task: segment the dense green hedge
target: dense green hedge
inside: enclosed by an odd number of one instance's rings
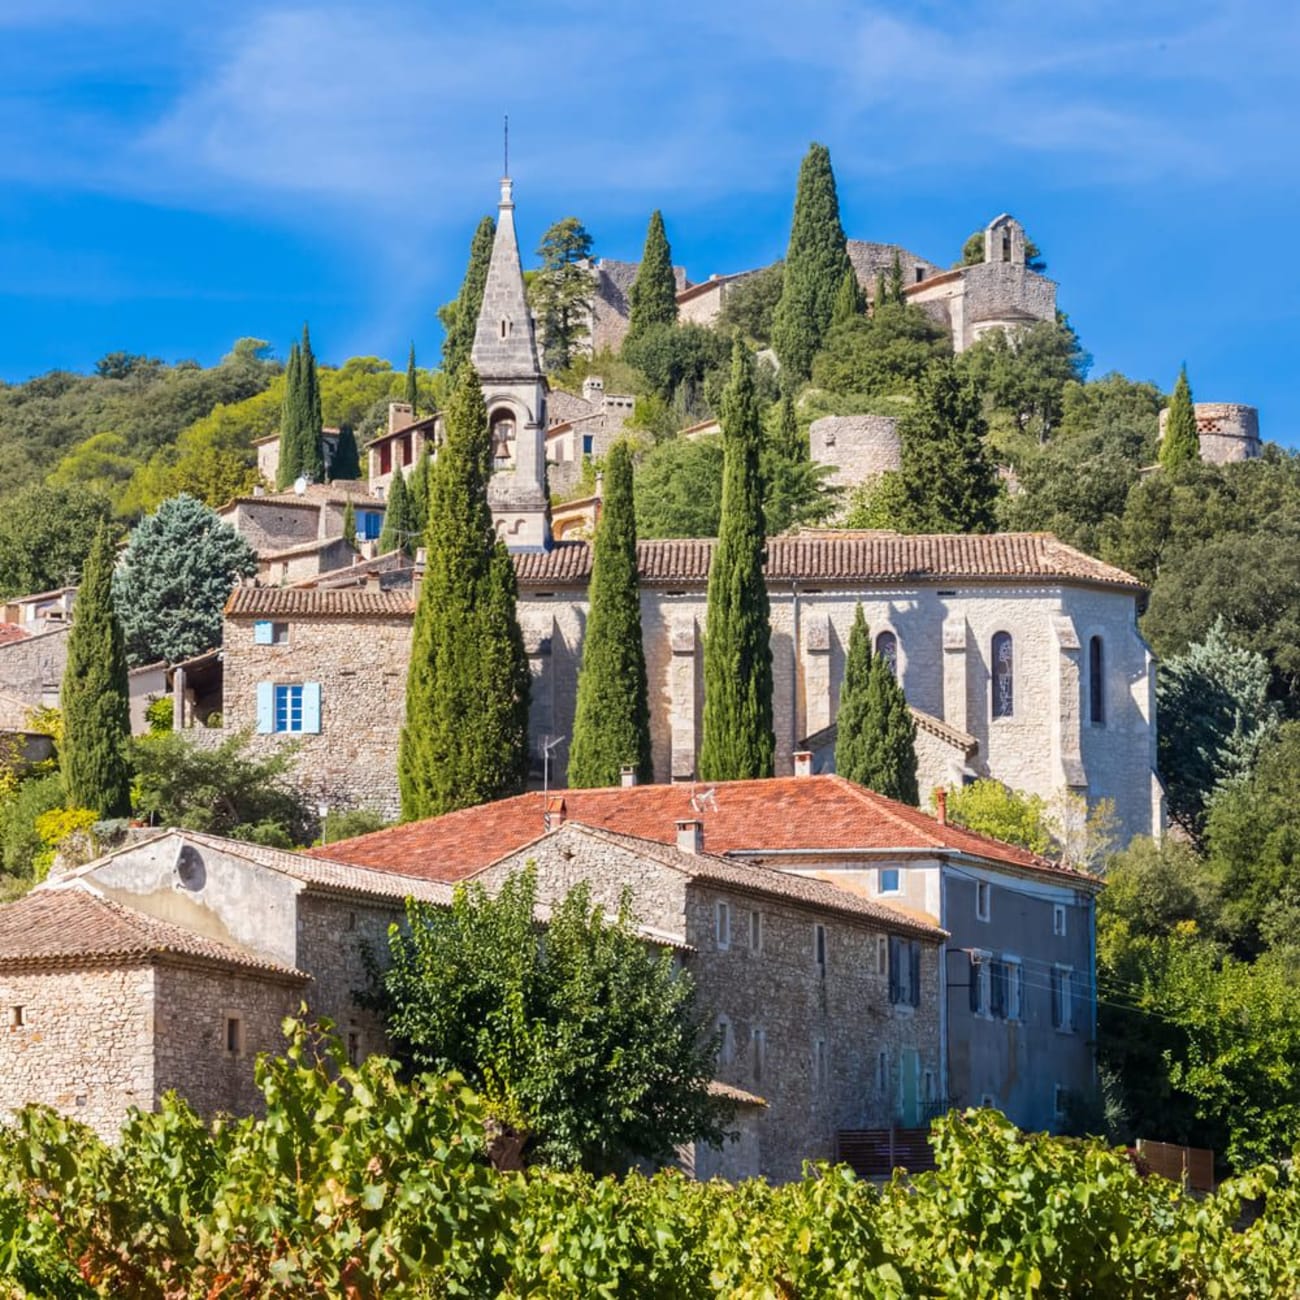
[[[157,1113],[133,1115],[116,1145],[42,1107],[26,1109],[0,1139],[0,1275],[14,1296],[249,1297],[630,1297],[671,1300],[710,1296],[791,1299],[936,1296],[1275,1297],[1300,1290],[1300,1195],[1266,1168],[1199,1201],[1158,1177],[1143,1177],[1124,1153],[1091,1143],[1022,1136],[995,1112],[968,1112],[935,1125],[938,1171],[876,1188],[841,1168],[815,1167],[798,1184],[697,1184],[671,1172],[619,1181],[578,1175],[496,1173],[483,1159],[484,1121],[478,1099],[453,1078],[402,1083],[384,1059],[348,1068],[334,1045],[293,1024],[288,1055],[258,1063],[267,1118],[206,1125],[174,1098]],[[1263,1211],[1247,1228],[1236,1227],[1244,1198],[1259,1198]]]

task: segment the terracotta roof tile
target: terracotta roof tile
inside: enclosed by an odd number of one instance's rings
[[[697,818],[703,822],[706,849],[719,855],[860,850],[869,853],[946,852],[972,855],[996,865],[1068,879],[1089,888],[1094,878],[1054,864],[1025,850],[939,821],[916,808],[888,799],[834,774],[718,783],[714,786],[679,784],[554,791],[550,798],[562,801],[567,820],[664,843],[675,843],[677,819]],[[329,858],[444,881],[459,881],[538,838],[543,832],[543,795],[533,792],[328,845]]]
[[[28,639],[29,633],[24,629],[16,624],[0,622],[0,645],[11,644]]]
[[[411,591],[387,591],[364,588],[321,588],[240,586],[233,591],[225,606],[225,614],[232,617],[268,617],[281,615],[318,618],[409,617],[413,608]]]
[[[69,967],[92,962],[133,962],[151,958],[176,957],[302,979],[308,976],[232,946],[123,906],[78,883],[41,887],[16,902],[0,908],[0,967],[25,966]]]

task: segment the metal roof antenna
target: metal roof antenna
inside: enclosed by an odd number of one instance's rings
[[[696,812],[717,811],[716,788],[711,786],[709,789],[698,794],[693,791],[690,801],[692,807]]]

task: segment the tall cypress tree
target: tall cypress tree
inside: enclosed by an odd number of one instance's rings
[[[411,525],[418,538],[422,538],[428,522],[430,459],[426,450],[418,459],[411,473],[408,485],[408,500]]]
[[[411,408],[413,417],[418,418],[419,395],[418,390],[418,376],[416,366],[415,350],[413,340],[409,349],[406,376],[405,400]]]
[[[276,486],[280,489],[289,488],[301,472],[301,456],[298,436],[302,378],[301,359],[296,341],[291,347],[285,370],[286,383],[281,412],[279,454]]]
[[[652,781],[647,675],[643,647],[637,562],[631,452],[622,440],[611,449],[605,465],[603,510],[594,540],[589,613],[585,634],[567,782],[575,788],[617,785],[623,765],[635,767],[639,781]]]
[[[495,221],[490,215],[481,219],[472,239],[467,269],[457,298],[442,309],[439,315],[445,330],[442,355],[443,371],[450,378],[455,378],[462,365],[470,360],[495,234]]]
[[[886,796],[916,805],[919,801],[915,747],[915,725],[900,684],[896,680],[885,657],[874,652],[862,608],[858,605],[852,627],[836,725],[836,773]]]
[[[799,430],[793,395],[788,388],[782,394],[778,405],[777,424],[773,446],[778,454],[792,462],[806,462],[811,458],[809,438]]]
[[[85,563],[77,595],[60,698],[64,727],[61,758],[64,787],[69,806],[91,809],[104,818],[129,816],[131,775],[128,757],[130,730],[128,667],[123,633],[112,603],[112,578],[116,550],[107,524],[101,524]]]
[[[860,286],[855,272],[851,268],[843,277],[834,302],[831,320],[831,325],[838,325],[850,322],[864,313],[865,308]]]
[[[319,378],[310,340],[308,326],[304,324],[301,348],[302,382],[302,393],[300,405],[302,423],[299,433],[301,452],[301,473],[314,482],[322,482],[324,478],[324,463],[321,439],[323,425],[322,406]]]
[[[348,545],[355,546],[357,541],[356,522],[355,510],[350,495],[346,500],[342,523],[342,537]]]
[[[385,504],[384,520],[378,543],[379,554],[385,554],[400,549],[411,552],[417,531],[411,501],[403,473],[400,467],[395,469],[392,475]]]
[[[904,281],[899,250],[896,248],[893,253],[888,279],[886,285],[886,294],[887,300],[899,306],[905,305],[906,300],[904,289]]]
[[[1200,443],[1191,391],[1185,365],[1181,369],[1169,403],[1164,432],[1159,447],[1159,464],[1168,471],[1200,459]]]
[[[720,529],[709,576],[704,655],[705,694],[699,767],[701,779],[714,781],[763,777],[773,774],[775,743],[772,716],[772,676],[768,596],[763,571],[764,519],[759,462],[762,433],[751,358],[739,338],[734,341],[731,376],[721,402],[724,460]]]
[[[446,438],[431,472],[427,561],[414,623],[404,721],[399,742],[398,774],[404,820],[432,816],[522,790],[528,768],[527,729],[530,674],[515,611],[516,587],[512,560],[494,532],[487,496],[491,459],[486,410],[477,374],[466,364],[457,374],[446,417]]]
[[[934,364],[921,381],[917,407],[903,422],[901,464],[902,507],[899,526],[909,532],[990,532],[996,527],[995,506],[999,490],[996,468],[985,449],[985,426],[980,395],[970,378],[963,378],[950,360]]]
[[[781,297],[774,312],[772,342],[782,366],[794,380],[808,379],[813,359],[829,329],[835,300],[847,271],[851,271],[829,153],[824,145],[813,143],[801,164]]]
[[[338,441],[329,472],[332,479],[351,481],[361,478],[359,452],[352,426],[345,423],[340,428]]]
[[[671,249],[667,239],[661,212],[657,209],[651,215],[641,261],[629,295],[630,314],[627,340],[634,340],[652,326],[673,323],[677,320],[676,282],[673,271]]]

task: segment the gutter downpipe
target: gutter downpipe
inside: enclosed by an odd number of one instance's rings
[[[948,1076],[949,1050],[948,1038],[949,1020],[947,969],[948,939],[946,938],[939,944],[939,1023],[938,1027],[939,1047],[939,1077],[942,1097],[951,1099]],[[947,895],[947,876],[946,863],[941,860],[939,865],[940,909],[939,923],[941,929],[946,929]]]
[[[790,749],[792,755],[800,746],[801,735],[798,718],[799,710],[798,692],[800,657],[799,585],[796,578],[792,583],[792,616],[791,715],[792,732]]]

